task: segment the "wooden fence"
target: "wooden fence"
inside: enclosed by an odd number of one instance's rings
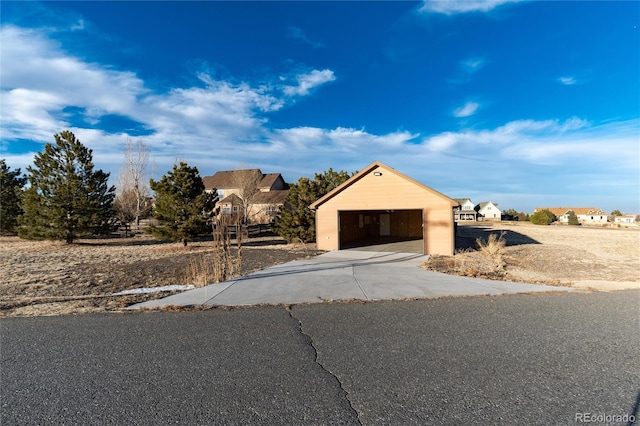
[[[272,228],[272,224],[254,224],[252,225],[241,225],[240,230],[242,233],[242,238],[253,238],[263,236],[269,236],[274,234]],[[238,226],[234,225],[227,225],[227,229],[229,233],[230,237],[236,239],[238,235]]]

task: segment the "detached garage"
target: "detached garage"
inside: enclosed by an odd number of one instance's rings
[[[424,254],[453,255],[455,248],[453,209],[458,203],[446,196],[414,180],[379,162],[374,162],[342,184],[312,204],[310,208],[316,211],[316,239],[318,250],[337,250],[356,246],[371,245],[403,240],[419,239],[423,240]]]

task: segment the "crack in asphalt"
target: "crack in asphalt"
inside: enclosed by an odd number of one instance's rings
[[[305,333],[303,329],[303,325],[300,319],[296,318],[293,314],[291,305],[286,305],[285,309],[293,320],[297,322],[298,326],[298,330],[300,334],[308,340],[310,346],[314,352],[314,361],[321,369],[327,373],[336,380],[341,390],[344,394],[346,400],[349,407],[354,413],[358,424],[362,425],[358,411],[354,408],[350,399],[349,398],[349,393],[344,389],[342,381],[340,380],[338,376],[328,369],[321,363],[318,360],[318,351],[315,345],[313,338],[309,334]]]

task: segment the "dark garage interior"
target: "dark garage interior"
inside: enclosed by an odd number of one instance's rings
[[[340,249],[344,249],[423,239],[423,221],[422,210],[360,210],[356,211],[339,211],[339,220]]]

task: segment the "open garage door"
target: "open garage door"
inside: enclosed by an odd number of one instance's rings
[[[423,219],[423,211],[417,210],[373,210],[339,211],[339,227],[340,249],[359,248],[365,248],[378,251],[398,251],[423,253],[424,249],[423,240],[424,236]]]

